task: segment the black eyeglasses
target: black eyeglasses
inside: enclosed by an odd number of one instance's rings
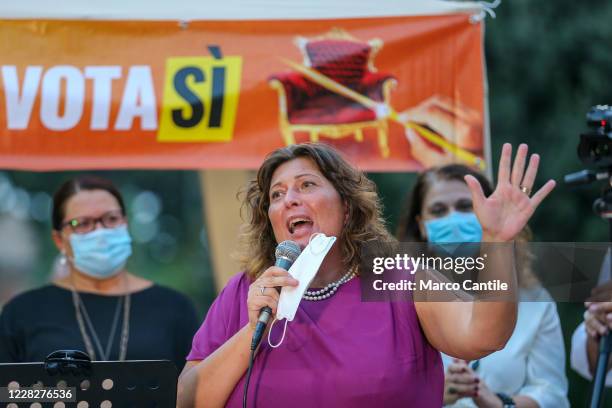
[[[63,223],[62,228],[70,226],[73,232],[80,234],[87,233],[95,230],[97,224],[100,222],[104,228],[114,228],[122,225],[125,221],[125,216],[121,210],[114,210],[108,212],[97,218],[89,217],[85,217],[75,218]]]

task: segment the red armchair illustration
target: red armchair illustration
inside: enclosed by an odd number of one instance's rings
[[[279,118],[281,131],[286,145],[294,144],[296,132],[308,132],[310,141],[317,142],[320,135],[332,138],[339,138],[353,135],[358,142],[363,141],[363,131],[368,128],[376,130],[381,157],[389,156],[387,119],[383,112],[378,112],[309,79],[298,71],[272,75],[269,79],[270,86],[278,91],[280,112]],[[396,83],[395,78],[388,74],[379,73],[372,63],[383,42],[376,38],[366,42],[359,41],[342,30],[335,29],[325,35],[313,38],[296,37],[296,44],[303,54],[305,66],[341,85],[354,91],[384,106],[390,102],[390,94]]]

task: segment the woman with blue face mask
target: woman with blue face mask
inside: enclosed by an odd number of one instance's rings
[[[124,202],[118,190],[107,180],[96,177],[80,177],[65,182],[54,195],[52,214],[52,238],[61,255],[60,263],[66,273],[56,279],[50,284],[17,296],[4,307],[0,316],[0,363],[42,361],[53,351],[63,349],[76,349],[85,351],[96,361],[169,359],[181,370],[198,322],[193,306],[185,296],[128,272],[126,267],[132,248]]]
[[[471,193],[463,178],[466,175],[472,175],[479,181],[485,196],[489,196],[493,191],[489,182],[482,174],[466,166],[453,164],[444,167],[434,168],[420,174],[410,194],[406,208],[398,227],[397,236],[402,241],[434,242],[443,243],[466,242],[480,242],[482,238],[482,229],[479,222],[474,213]]]
[[[504,348],[483,358],[471,362],[442,355],[445,368],[444,401],[445,406],[456,408],[482,408],[505,407],[543,408],[570,407],[566,396],[568,386],[565,374],[565,353],[563,339],[556,305],[531,271],[531,256],[526,245],[517,245],[516,259],[519,294],[518,316],[514,332]],[[464,165],[454,164],[427,170],[420,174],[409,197],[405,212],[400,221],[397,236],[401,242],[428,242],[436,244],[475,242],[482,242],[482,230],[479,220],[474,213],[471,193],[464,179],[466,175],[474,176],[479,183],[485,196],[491,195],[493,191],[490,183],[483,175]],[[525,243],[531,239],[530,228],[526,228],[516,237],[516,241]]]

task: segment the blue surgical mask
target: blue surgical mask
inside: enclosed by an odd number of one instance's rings
[[[100,228],[85,234],[71,234],[70,240],[73,256],[71,259],[74,267],[88,276],[98,279],[104,279],[109,278],[117,274],[125,265],[132,252],[131,245],[131,239],[126,225],[114,228],[108,229],[104,228]]]
[[[428,220],[424,222],[428,241],[435,244],[448,243],[481,242],[482,238],[482,228],[476,216],[473,212],[458,212],[454,211],[444,217]]]

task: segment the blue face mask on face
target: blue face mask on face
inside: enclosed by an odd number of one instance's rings
[[[98,279],[105,279],[116,275],[124,266],[132,252],[131,245],[131,238],[127,229],[127,226],[123,225],[112,229],[100,228],[85,234],[71,234],[70,240],[73,256],[71,261],[76,269],[91,277]]]
[[[481,242],[482,238],[482,228],[474,212],[464,213],[453,211],[448,216],[430,220],[424,222],[427,234],[427,238],[430,243],[453,243],[476,242]]]

